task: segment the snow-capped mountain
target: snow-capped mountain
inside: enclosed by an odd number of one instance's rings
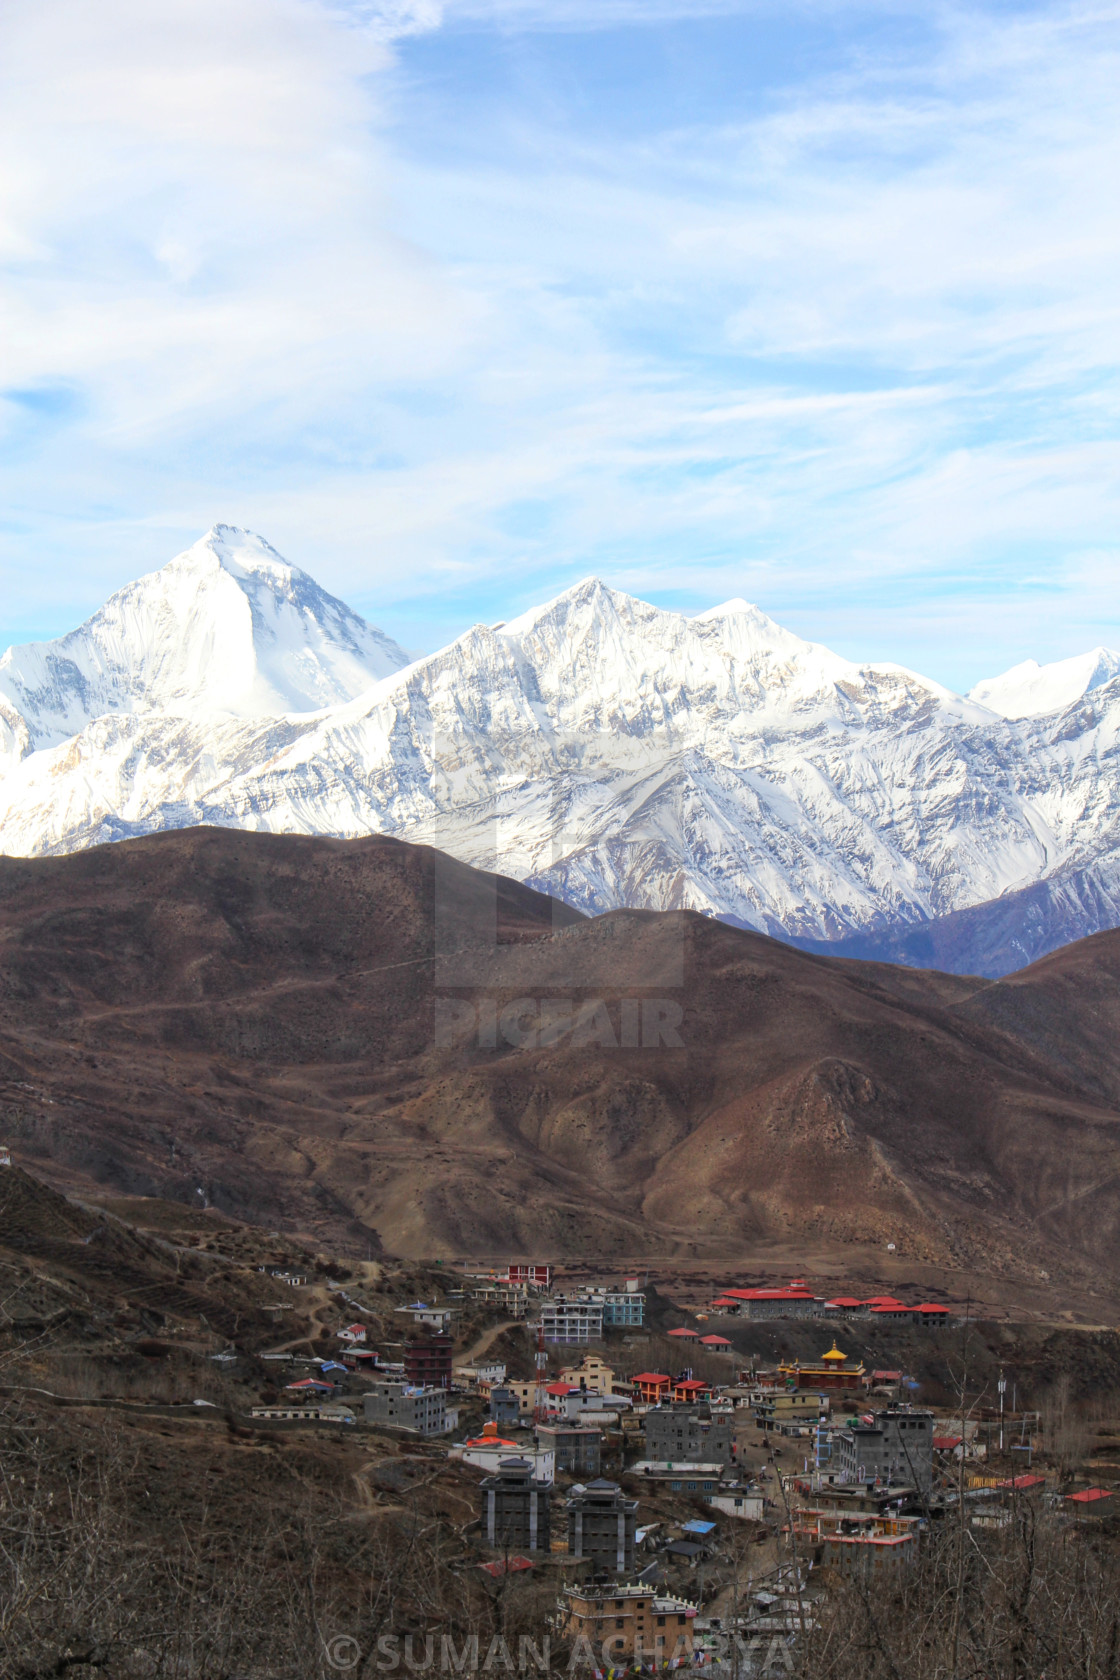
[[[405,656],[254,538],[218,529],[178,561],[122,594],[57,650],[81,637],[81,682],[14,686],[7,673],[38,670],[22,648],[5,657],[1,726],[17,744],[0,790],[0,848],[13,853],[53,853],[159,828],[200,822],[347,836],[377,831],[431,842],[470,863],[503,870],[587,909],[689,907],[801,942],[883,937],[1091,869],[1093,886],[1054,899],[1079,905],[1120,903],[1120,677],[1096,684],[1061,712],[1012,722],[897,665],[855,665],[786,631],[742,600],[688,619],[587,580],[510,624],[475,627],[446,648],[405,667]],[[174,590],[182,626],[198,596],[201,631],[174,639],[150,604]],[[229,601],[239,640],[217,646],[225,621],[214,600]],[[113,651],[96,666],[90,648]],[[125,610],[137,590],[145,608]]]
[[[1102,646],[1086,653],[1043,665],[1031,659],[1013,667],[999,676],[982,680],[969,691],[969,697],[1004,717],[1014,719],[1056,712],[1070,705],[1090,691],[1112,680],[1120,671],[1120,654]]]
[[[351,698],[408,662],[405,652],[253,534],[220,524],[169,564],[118,591],[80,628],[56,641],[11,648],[0,659],[0,750],[19,756],[73,737],[91,721],[109,714],[166,712],[214,718],[317,710]]]

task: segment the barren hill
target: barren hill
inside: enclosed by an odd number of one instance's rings
[[[166,833],[51,860],[0,860],[0,1138],[55,1181],[211,1204],[239,1216],[415,1255],[547,1254],[744,1256],[780,1239],[886,1248],[917,1263],[1100,1286],[1120,1275],[1120,934],[1100,934],[999,982],[810,955],[691,913],[618,912],[588,920],[516,883],[473,871],[425,848],[377,838],[350,842],[199,829]]]

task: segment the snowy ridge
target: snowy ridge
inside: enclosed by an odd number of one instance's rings
[[[317,710],[354,696],[408,662],[404,652],[255,535],[220,524],[166,566],[121,589],[79,629],[56,641],[11,648],[0,659],[0,749],[12,757],[71,738],[96,717],[125,712],[188,711],[194,714],[248,716]],[[10,714],[24,721],[26,741]]]
[[[0,846],[9,853],[53,853],[158,828],[203,823],[348,836],[376,831],[433,843],[472,864],[500,869],[594,912],[620,906],[696,909],[783,937],[829,941],[919,925],[1120,856],[1120,682],[1097,681],[1065,709],[1012,722],[897,665],[856,665],[787,631],[741,600],[688,619],[588,580],[501,627],[476,626],[447,647],[415,663],[257,539],[219,527],[170,566],[115,596],[83,629],[44,650],[12,650],[0,667],[0,739],[12,765],[0,786]],[[1077,915],[1111,914],[1112,886],[1079,896]],[[164,627],[164,604],[178,615],[174,638]]]
[[[970,690],[970,698],[1007,718],[1016,719],[1059,711],[1074,703],[1088,692],[1110,681],[1120,673],[1120,654],[1099,646],[1087,653],[1041,666],[1031,658],[997,677],[983,680]]]

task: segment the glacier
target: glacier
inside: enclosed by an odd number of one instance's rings
[[[473,627],[439,652],[414,660],[254,536],[221,525],[168,566],[121,591],[81,629],[57,642],[10,650],[0,662],[0,850],[40,856],[197,822],[348,837],[376,832],[433,844],[466,862],[515,876],[593,913],[619,907],[689,908],[813,947],[888,938],[1052,883],[1056,906],[1081,905],[1089,922],[1120,900],[1120,675],[1101,672],[1063,705],[1016,718],[892,663],[855,664],[786,630],[743,600],[689,618],[587,580],[507,624]],[[1090,870],[1093,890],[1068,884]]]

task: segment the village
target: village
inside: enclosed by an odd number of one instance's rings
[[[1033,1511],[1079,1535],[1115,1540],[1120,1440],[1114,1416],[1115,1371],[1103,1363],[1098,1420],[1052,1360],[1075,1346],[1079,1360],[1111,1358],[1116,1336],[983,1317],[936,1285],[868,1288],[869,1268],[847,1289],[830,1277],[640,1271],[616,1275],[585,1262],[448,1263],[328,1256],[301,1239],[143,1198],[95,1209],[68,1200],[26,1172],[1,1162],[8,1236],[22,1257],[9,1260],[3,1395],[60,1446],[111,1419],[154,1456],[178,1466],[164,1484],[165,1513],[181,1510],[195,1475],[241,1476],[242,1498],[258,1502],[277,1471],[320,1486],[318,1511],[369,1524],[368,1542],[407,1558],[423,1536],[444,1601],[475,1579],[472,1616],[507,1624],[514,1608],[577,1664],[601,1674],[636,1663],[702,1666],[734,1656],[743,1674],[781,1675],[845,1583],[897,1585],[949,1530],[999,1536]],[[344,1548],[348,1580],[357,1554]]]
[[[256,1427],[384,1431],[459,1477],[473,1472],[475,1515],[465,1532],[481,1570],[496,1578],[532,1574],[555,1590],[555,1630],[570,1644],[585,1640],[599,1671],[645,1659],[703,1664],[738,1639],[760,1673],[783,1672],[830,1581],[906,1570],[935,1526],[953,1519],[975,1529],[1006,1525],[1017,1502],[1037,1502],[1073,1523],[1102,1522],[1112,1510],[1113,1487],[1064,1474],[1041,1434],[1041,1412],[1025,1407],[1000,1372],[988,1394],[969,1389],[931,1404],[904,1361],[872,1366],[852,1348],[860,1335],[892,1333],[912,1348],[917,1335],[952,1364],[952,1343],[968,1325],[966,1311],[943,1302],[817,1292],[806,1279],[722,1288],[686,1322],[652,1327],[642,1277],[562,1289],[548,1264],[512,1263],[447,1281],[436,1298],[411,1300],[364,1314],[359,1290],[338,1288],[334,1298],[344,1312],[330,1353],[308,1358],[293,1350],[261,1357],[282,1372],[274,1401],[251,1408]],[[800,1330],[817,1352],[767,1363],[735,1346],[749,1325]],[[659,1297],[659,1316],[685,1318]]]

